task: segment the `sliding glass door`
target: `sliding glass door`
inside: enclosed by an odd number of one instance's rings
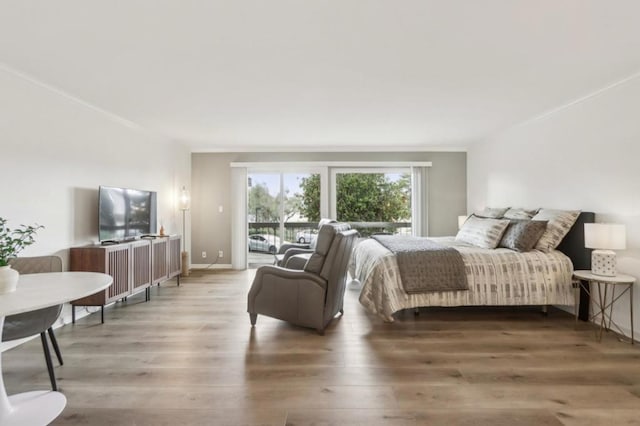
[[[248,261],[249,267],[256,267],[263,264],[273,264],[275,255],[282,244],[292,242],[309,242],[315,238],[318,220],[320,216],[320,175],[316,173],[292,172],[250,172],[248,176],[248,191],[247,212],[248,236]]]
[[[316,238],[318,221],[323,218],[330,218],[349,223],[364,236],[382,232],[387,233],[428,236],[428,174],[429,162],[336,162],[264,163],[232,163],[232,201],[238,220],[232,223],[233,268],[238,269],[273,263],[275,259],[273,254],[286,242],[310,243]]]

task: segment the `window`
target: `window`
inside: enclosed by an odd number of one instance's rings
[[[285,242],[293,242],[313,240],[318,221],[322,218],[333,218],[350,223],[365,236],[375,232],[386,232],[428,236],[427,221],[427,183],[429,162],[327,162],[232,163],[232,207],[234,212],[232,220],[232,268],[245,269],[248,263],[273,263],[273,255],[269,253]],[[249,239],[253,235],[260,235],[271,244],[250,247]],[[261,256],[261,261],[252,262],[254,255]]]
[[[386,233],[412,235],[412,197],[411,172],[410,168],[397,169],[385,168],[361,168],[359,169],[334,169],[332,173],[332,216],[339,221],[348,222],[364,236],[382,232]]]

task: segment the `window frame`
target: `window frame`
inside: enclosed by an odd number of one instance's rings
[[[432,166],[432,162],[422,161],[413,162],[409,161],[291,161],[287,162],[230,162],[231,172],[232,216],[232,268],[238,270],[246,269],[248,258],[248,243],[247,239],[248,231],[247,213],[248,193],[248,173],[270,172],[319,173],[321,181],[321,217],[330,217],[330,194],[336,190],[330,188],[330,170],[337,169],[359,169],[364,168],[371,170],[378,168],[383,170],[410,168],[412,185],[412,235],[424,236],[428,235],[428,169]]]

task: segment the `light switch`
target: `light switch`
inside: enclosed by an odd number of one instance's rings
[[[223,206],[221,205],[220,204],[218,209],[219,213],[223,213]]]

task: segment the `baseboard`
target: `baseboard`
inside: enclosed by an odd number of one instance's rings
[[[230,264],[192,264],[190,265],[191,269],[232,269],[232,265]]]

